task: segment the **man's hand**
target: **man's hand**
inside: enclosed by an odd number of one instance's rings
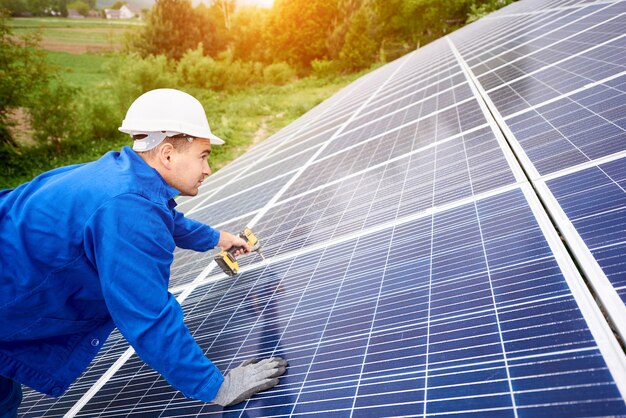
[[[220,238],[217,246],[221,247],[224,250],[228,250],[232,247],[242,247],[242,249],[236,251],[233,255],[237,257],[245,253],[246,254],[252,251],[252,249],[247,241],[236,235],[234,235],[225,231],[220,231]]]
[[[227,372],[224,380],[213,402],[223,406],[230,406],[241,402],[249,398],[259,392],[273,387],[279,383],[278,376],[284,374],[286,366],[288,365],[287,361],[279,357],[273,357],[259,361],[255,358],[245,361],[239,366]]]

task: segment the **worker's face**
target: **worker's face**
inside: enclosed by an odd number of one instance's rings
[[[168,182],[185,196],[196,196],[200,186],[205,178],[211,174],[211,171],[208,162],[208,157],[211,151],[210,139],[195,138],[189,147],[180,150],[176,149],[172,152],[171,159],[172,174]]]

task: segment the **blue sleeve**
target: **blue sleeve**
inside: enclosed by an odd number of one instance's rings
[[[116,197],[98,209],[88,222],[85,232],[85,249],[88,257],[96,267],[100,278],[104,299],[114,322],[122,334],[143,360],[157,371],[173,386],[186,396],[208,402],[214,398],[223,381],[222,373],[204,354],[184,323],[182,309],[172,294],[167,291],[174,241],[172,236],[173,222],[170,211],[139,196],[129,194]]]
[[[174,219],[174,240],[177,247],[199,251],[207,251],[217,246],[220,236],[220,232],[202,223],[187,218],[181,213],[173,209]]]

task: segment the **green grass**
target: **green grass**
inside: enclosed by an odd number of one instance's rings
[[[48,28],[108,28],[122,29],[135,27],[143,25],[141,21],[119,20],[112,20],[91,18],[79,19],[48,17],[18,17],[9,20],[9,24],[13,29],[26,28],[34,29],[39,27]]]
[[[47,51],[47,61],[57,69],[62,81],[74,87],[86,90],[93,88],[107,77],[106,65],[115,57],[110,54],[95,54],[91,53],[79,54],[75,54],[64,52]]]
[[[36,33],[41,33],[43,47],[49,49],[68,52],[81,53],[92,51],[110,51],[117,50],[123,47],[125,40],[125,33],[133,30],[144,23],[139,22],[125,21],[117,21],[102,19],[34,18],[14,18],[9,21],[9,25],[15,35],[24,35]]]

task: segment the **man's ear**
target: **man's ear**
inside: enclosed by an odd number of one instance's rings
[[[160,145],[158,151],[157,156],[161,164],[167,168],[171,168],[171,165],[174,152],[174,148],[172,144],[167,142]]]

